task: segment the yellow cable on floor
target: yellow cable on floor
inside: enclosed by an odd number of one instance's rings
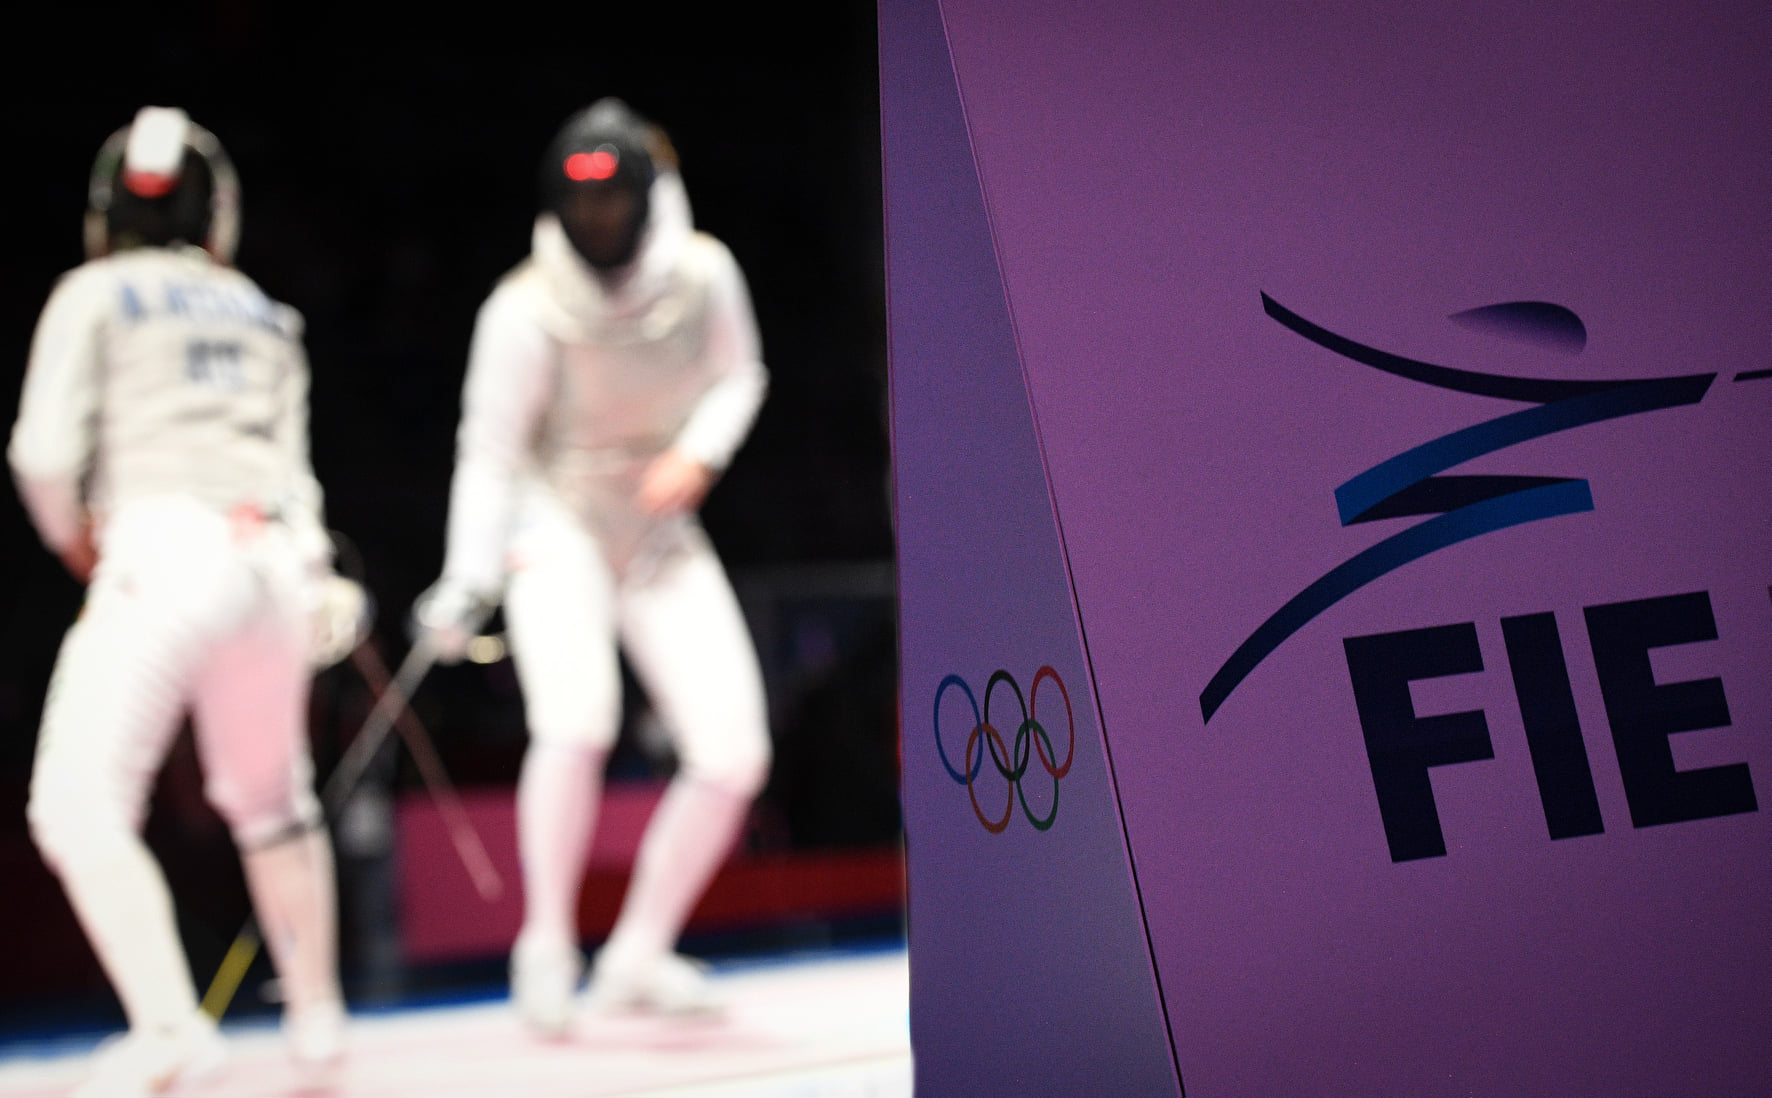
[[[242,933],[235,938],[224,957],[201,1003],[203,1011],[219,1022],[230,1004],[234,995],[256,956],[259,946],[257,933]]]

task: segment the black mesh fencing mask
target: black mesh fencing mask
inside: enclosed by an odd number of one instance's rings
[[[544,208],[555,213],[575,250],[596,270],[607,273],[623,268],[634,259],[650,212],[650,188],[659,171],[657,152],[667,147],[660,131],[618,99],[606,98],[570,117],[551,143],[541,165],[541,197]]]

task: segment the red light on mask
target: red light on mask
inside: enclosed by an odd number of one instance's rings
[[[143,198],[152,199],[161,197],[169,193],[176,185],[179,178],[175,175],[141,171],[125,168],[122,173],[121,181],[127,190]]]
[[[616,172],[618,165],[618,156],[606,147],[590,152],[578,152],[567,157],[564,163],[564,173],[575,182],[598,181],[610,179]]]

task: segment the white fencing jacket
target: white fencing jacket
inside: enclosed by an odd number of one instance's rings
[[[479,310],[470,348],[450,502],[444,575],[479,593],[494,594],[503,586],[509,535],[524,492],[550,492],[585,524],[618,570],[668,520],[642,514],[634,499],[642,474],[651,460],[673,446],[718,472],[724,469],[754,423],[768,384],[755,319],[741,270],[724,244],[694,229],[680,176],[666,172],[653,185],[650,217],[631,271],[615,290],[606,288],[571,247],[555,217],[545,213],[535,221],[531,255],[503,278]]]
[[[105,517],[132,500],[171,493],[191,496],[223,512],[243,507],[280,518],[298,531],[309,554],[326,554],[321,492],[310,465],[308,445],[309,371],[298,312],[267,297],[250,278],[193,247],[131,249],[85,263],[58,279],[38,320],[7,456],[22,501],[45,545],[58,552],[72,543],[90,518],[101,539]]]

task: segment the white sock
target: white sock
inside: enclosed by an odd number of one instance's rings
[[[196,993],[177,928],[172,901],[163,874],[145,844],[132,832],[106,843],[102,854],[60,859],[57,868],[64,889],[94,951],[119,998],[131,1029],[173,1029],[185,1024],[197,1009]]]
[[[531,742],[525,753],[517,789],[518,842],[524,889],[524,918],[520,940],[575,947],[578,941],[577,904],[600,796],[604,753],[592,747]]]
[[[729,852],[752,799],[680,773],[672,781],[646,829],[630,885],[618,919],[604,950],[615,956],[642,956],[669,951],[678,939],[697,901]]]
[[[242,863],[262,935],[281,982],[285,1007],[297,1011],[311,1005],[334,1003],[341,999],[337,967],[337,920],[333,860],[330,841],[324,829],[314,828],[288,840],[242,854]]]

